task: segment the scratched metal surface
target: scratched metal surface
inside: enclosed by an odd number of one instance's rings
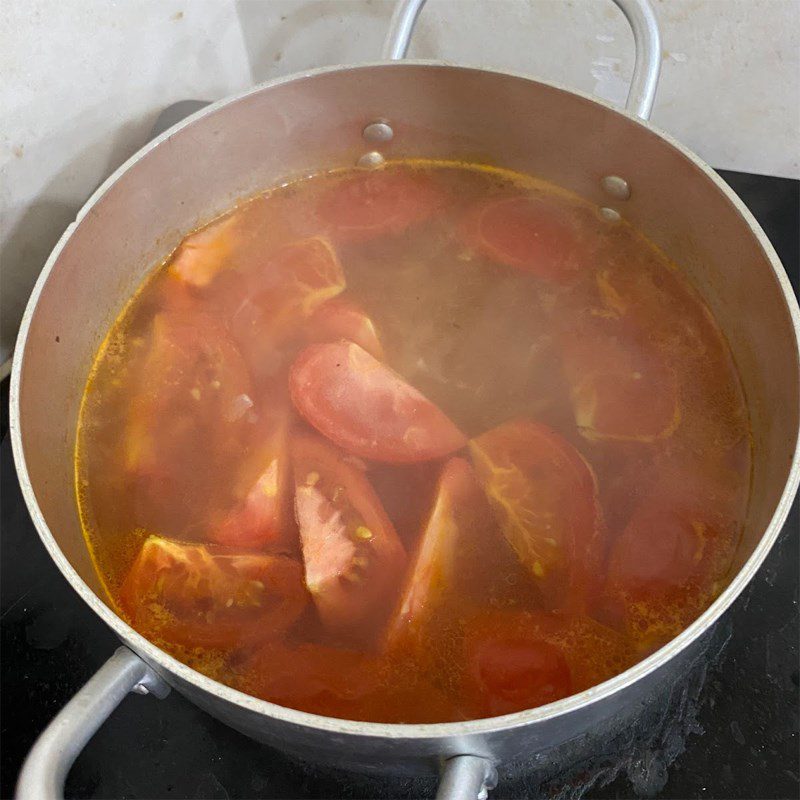
[[[707,644],[706,654],[667,696],[654,698],[638,720],[610,726],[555,754],[538,758],[503,779],[495,798],[545,797],[557,799],[655,797],[671,800],[686,798],[796,798],[800,792],[798,742],[799,657],[798,576],[800,569],[800,522],[796,503],[782,535],[751,586]],[[80,756],[66,783],[68,797],[99,798],[349,798],[433,796],[431,783],[377,781],[325,772],[295,762],[232,731],[174,693],[164,701],[130,696]],[[78,599],[55,568],[39,542],[18,491],[7,436],[0,446],[2,505],[0,511],[1,715],[0,798],[10,797],[21,761],[38,732],[116,647],[114,637]],[[778,250],[797,289],[798,257],[798,182],[726,172],[724,176],[754,211]],[[3,386],[3,436],[8,417]]]

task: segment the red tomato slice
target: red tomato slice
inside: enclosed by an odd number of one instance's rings
[[[232,441],[251,402],[252,389],[246,368],[239,353],[215,318],[195,308],[184,312],[160,312],[153,318],[147,354],[144,359],[139,391],[131,398],[124,440],[126,468],[133,473],[154,475],[172,470],[173,462],[198,451],[205,455],[209,444],[197,436],[198,425],[213,423],[221,441]]]
[[[362,457],[386,462],[409,463],[439,458],[463,447],[467,439],[443,413],[417,390],[355,343],[343,341],[336,343],[311,345],[301,352],[293,364],[290,374],[290,391],[295,407],[304,418],[325,436],[347,451]]]
[[[425,176],[387,169],[369,171],[344,180],[332,187],[320,197],[317,207],[317,216],[330,229],[331,235],[336,241],[344,243],[365,241],[386,235],[396,235],[402,233],[410,227],[429,218],[443,203],[444,198],[440,190]]]
[[[709,604],[722,588],[722,580],[729,567],[738,537],[737,525],[714,517],[702,506],[664,495],[649,497],[636,511],[614,544],[609,564],[606,591],[614,616],[620,616],[627,630],[645,648],[659,646],[683,630]]]
[[[292,523],[289,467],[287,442],[288,414],[270,415],[264,414],[246,435],[250,447],[240,471],[235,493],[239,498],[239,502],[212,532],[210,537],[217,543],[234,547],[263,548],[274,550],[289,549],[294,543],[296,531]]]
[[[598,684],[627,668],[635,659],[630,643],[617,633],[588,617],[546,612],[488,611],[478,615],[467,623],[465,638],[466,667],[465,676],[465,694],[472,714],[479,716],[492,716],[517,712],[555,701]]]
[[[681,418],[677,379],[661,351],[645,339],[642,332],[618,321],[599,319],[591,323],[575,327],[562,338],[564,372],[568,382],[576,423],[582,435],[593,440],[605,439],[650,442],[670,436],[679,425]]]
[[[384,353],[373,322],[365,312],[353,303],[340,298],[336,298],[321,305],[310,318],[304,330],[306,341],[310,343],[317,342],[329,342],[344,339],[352,341],[378,360],[384,359]]]
[[[293,441],[291,447],[295,484],[295,511],[300,533],[307,585],[324,626],[333,632],[348,631],[362,632],[384,617],[390,602],[394,599],[405,562],[405,551],[377,496],[362,471],[347,460],[344,455],[322,440],[301,435]]]
[[[169,273],[187,284],[197,287],[207,286],[221,270],[228,266],[236,243],[239,223],[238,214],[233,214],[216,221],[185,238],[174,254],[169,266]]]
[[[120,604],[135,628],[144,634],[170,644],[191,648],[200,647],[227,649],[268,639],[283,634],[298,618],[309,600],[302,579],[302,568],[298,562],[282,556],[232,553],[223,549],[213,550],[203,545],[184,544],[151,535],[144,543],[120,591]]]
[[[447,462],[440,476],[433,506],[423,530],[416,557],[399,604],[388,631],[387,643],[390,648],[406,643],[409,635],[419,642],[420,632],[435,618],[441,617],[443,601],[446,595],[456,596],[461,604],[472,588],[461,577],[466,577],[463,562],[475,557],[478,540],[486,539],[490,530],[487,525],[485,497],[469,463],[462,458],[452,458]]]
[[[466,216],[463,231],[468,245],[492,261],[530,273],[544,280],[557,283],[566,283],[573,279],[583,267],[582,254],[575,228],[560,209],[543,200],[526,197],[504,197],[491,199],[473,208]]]
[[[542,424],[521,420],[503,424],[472,441],[470,446],[476,469],[505,536],[520,560],[538,584],[547,604],[552,607],[563,607],[574,611],[583,610],[594,592],[602,557],[604,526],[598,501],[596,479],[591,468],[575,448],[558,434]]]

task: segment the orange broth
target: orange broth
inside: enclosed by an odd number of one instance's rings
[[[746,512],[751,453],[747,407],[730,351],[710,312],[679,268],[625,222],[610,222],[579,197],[529,177],[477,165],[419,161],[318,175],[265,193],[187,237],[167,261],[153,271],[108,333],[88,379],[77,433],[76,482],[81,520],[96,567],[113,605],[139,632],[194,668],[238,689],[292,708],[350,719],[392,722],[444,722],[505,714],[554,701],[614,676],[676,635],[709,605],[725,584]]]

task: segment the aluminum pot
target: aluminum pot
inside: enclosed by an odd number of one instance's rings
[[[252,737],[306,759],[360,770],[415,774],[442,771],[440,797],[475,798],[492,786],[498,765],[548,750],[639,704],[684,668],[703,634],[718,620],[759,568],[782,527],[799,480],[798,427],[800,415],[799,311],[783,268],[760,227],[734,193],[699,158],[647,122],[655,94],[661,57],[658,29],[647,0],[615,0],[634,29],[636,67],[625,112],[559,86],[517,75],[427,61],[403,61],[422,0],[403,0],[397,5],[381,63],[314,70],[273,81],[207,108],[167,131],[128,161],[97,190],[59,241],[35,286],[21,326],[11,382],[11,435],[21,488],[42,541],[70,584],[125,643],[44,731],[26,760],[17,788],[19,798],[60,797],[66,774],[78,752],[129,691],[163,696],[172,687],[216,717]],[[80,399],[92,361],[103,336],[152,265],[169,253],[186,232],[228,208],[238,199],[291,178],[336,167],[414,156],[482,161],[548,179],[603,207],[609,219],[622,214],[678,263],[708,302],[730,342],[745,387],[754,439],[752,498],[730,583],[707,611],[670,643],[629,670],[585,692],[536,709],[495,718],[456,723],[411,725],[353,722],[296,711],[248,696],[194,671],[144,639],[109,608],[92,566],[80,527],[75,499],[73,454]]]

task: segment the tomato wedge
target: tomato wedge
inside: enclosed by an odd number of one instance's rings
[[[446,464],[441,473],[433,506],[423,530],[416,557],[399,604],[388,630],[387,643],[390,648],[407,642],[409,636],[419,644],[420,634],[433,619],[441,616],[443,601],[447,594],[458,596],[462,602],[471,589],[469,579],[469,558],[475,558],[477,548],[491,530],[487,527],[486,500],[469,462],[461,458],[452,458]]]
[[[443,194],[427,176],[389,169],[367,171],[342,181],[329,189],[320,197],[317,207],[317,216],[336,241],[341,243],[362,242],[382,236],[400,234],[413,225],[429,218],[444,202]]]
[[[321,433],[347,451],[361,457],[385,462],[410,463],[439,458],[465,446],[466,438],[438,408],[391,369],[378,361],[354,342],[342,341],[337,343],[310,345],[299,354],[290,371],[290,389],[293,402],[299,413]]]
[[[567,696],[571,693],[571,677],[563,652],[557,647],[545,641],[528,638],[510,637],[495,633],[484,640],[473,643],[467,652],[468,667],[475,697],[473,704],[477,717],[497,716],[540,706]]]
[[[602,557],[604,526],[598,501],[596,479],[589,465],[572,445],[547,426],[526,419],[503,424],[472,441],[470,447],[477,473],[507,540],[538,585],[549,607],[583,611],[594,592]]]
[[[168,268],[169,274],[194,287],[205,287],[214,279],[219,272],[228,266],[237,240],[239,220],[238,215],[234,213],[212,223],[184,239],[172,258]]]
[[[588,324],[576,326],[562,338],[564,372],[570,387],[570,395],[576,423],[582,435],[591,440],[612,440],[650,442],[668,437],[678,428],[681,418],[677,379],[662,351],[644,338],[643,332],[616,320],[597,319]]]
[[[614,544],[610,558],[606,586],[606,594],[614,614],[643,648],[651,649],[664,643],[676,635],[694,620],[720,591],[738,539],[738,531],[733,523],[711,515],[705,506],[667,495],[653,494],[640,505]]]
[[[463,225],[464,236],[467,244],[485,257],[497,263],[529,273],[545,281],[556,283],[566,283],[574,279],[585,265],[575,226],[564,215],[563,211],[542,199],[514,196],[510,197],[493,198],[474,207],[467,213]]]
[[[234,547],[265,548],[272,550],[291,549],[296,535],[291,513],[290,474],[288,459],[288,415],[284,413],[271,415],[264,413],[260,419],[244,437],[249,445],[234,493],[238,498],[238,503],[212,531],[210,538],[217,543]]]
[[[322,304],[309,319],[304,331],[306,342],[329,342],[344,339],[354,342],[378,360],[383,360],[384,353],[373,322],[363,310],[353,303],[337,297]]]
[[[225,502],[226,472],[236,461],[252,401],[252,389],[247,370],[236,348],[230,341],[224,329],[211,315],[195,311],[186,313],[164,311],[154,316],[149,335],[142,342],[144,353],[137,368],[138,378],[131,396],[121,443],[123,463],[128,474],[135,506],[134,523],[147,529],[156,529],[174,535],[186,535],[189,526],[201,523],[217,502]],[[208,458],[209,450],[217,454],[214,460]]]
[[[255,288],[260,288],[259,301],[261,305],[278,315],[299,313],[307,317],[323,303],[341,292],[345,287],[345,276],[339,259],[331,243],[324,237],[313,237],[285,245],[266,257],[255,278]]]
[[[339,260],[329,241],[319,236],[284,245],[265,257],[252,274],[235,276],[219,289],[223,311],[233,338],[240,348],[251,371],[257,381],[274,377],[282,366],[282,349],[287,341],[297,335],[318,308],[345,289],[345,277]]]
[[[269,642],[257,651],[241,666],[242,688],[263,699],[291,708],[334,717],[351,717],[365,700],[379,688],[379,667],[375,659],[358,652],[306,642],[293,647],[279,642]]]
[[[197,311],[193,313],[158,313],[153,320],[138,393],[132,397],[125,440],[126,467],[131,471],[146,471],[156,466],[159,451],[166,451],[185,426],[181,421],[204,413],[225,428],[241,419],[239,397],[251,395],[251,387],[246,368],[239,353],[217,321],[210,315]]]
[[[304,643],[292,646],[274,640],[266,643],[238,668],[237,688],[283,706],[339,718],[400,723],[421,723],[461,718],[454,715],[454,703],[441,690],[415,671],[410,664],[390,664],[371,655],[351,650],[314,643]]]
[[[332,632],[363,632],[383,618],[395,596],[406,558],[404,549],[377,496],[363,472],[334,447],[316,437],[298,436],[292,442],[291,449],[295,483],[295,509],[305,566],[305,579],[323,625]]]
[[[236,553],[223,549],[214,550],[203,545],[186,544],[151,535],[145,541],[120,590],[120,604],[135,628],[146,635],[179,646],[227,649],[264,640],[282,634],[298,619],[308,601],[302,577],[302,567],[297,561],[281,556]]]
[[[465,660],[464,693],[473,716],[493,716],[517,712],[555,701],[595,685],[622,671],[632,663],[634,656],[630,643],[616,632],[587,617],[551,612],[509,611],[483,611],[467,623],[465,635]]]

